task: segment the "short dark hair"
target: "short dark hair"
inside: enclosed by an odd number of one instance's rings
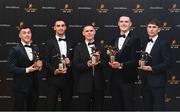
[[[19,32],[23,29],[27,29],[27,28],[31,29],[30,26],[26,25],[28,24],[24,24],[19,27]]]
[[[153,24],[159,26],[157,27],[161,27],[161,23],[158,19],[152,18],[154,19],[150,19],[147,23],[147,26],[149,24]]]
[[[132,20],[131,16],[127,15],[122,15],[118,18],[120,19],[122,17],[128,17],[131,23],[132,21]]]
[[[56,19],[54,23],[54,27],[57,21],[60,21],[64,22],[64,23],[66,27],[66,21],[62,19]]]

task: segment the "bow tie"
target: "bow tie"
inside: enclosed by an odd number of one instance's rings
[[[118,36],[121,37],[125,38],[127,36],[123,35]]]
[[[32,48],[32,45],[24,45],[24,47],[27,47]]]
[[[59,38],[59,41],[66,41],[66,39]]]
[[[148,42],[152,42],[153,44],[153,40],[148,38]]]
[[[95,43],[93,41],[92,43],[88,43],[88,45],[94,45]]]

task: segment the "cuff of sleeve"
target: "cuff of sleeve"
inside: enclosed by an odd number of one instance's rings
[[[123,63],[120,63],[120,67],[119,65],[118,69],[122,69],[123,67]]]
[[[26,73],[29,73],[29,69],[27,67],[26,69]]]

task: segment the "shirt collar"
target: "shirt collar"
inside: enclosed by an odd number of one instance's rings
[[[128,31],[124,33],[122,32],[120,32],[121,35],[125,35],[125,37],[127,37],[129,33],[129,31]]]
[[[65,35],[64,35],[61,37],[57,35],[55,35],[56,39],[59,40],[59,38],[64,39],[65,39]]]
[[[30,47],[31,43],[28,43],[28,44],[22,41],[21,42],[23,46],[28,45],[29,45]]]
[[[86,39],[85,42],[88,47],[88,43],[90,43],[94,42],[94,38],[91,42],[88,42]]]
[[[157,40],[158,36],[159,35],[157,35],[153,37],[150,37],[148,38],[153,40],[153,43]]]

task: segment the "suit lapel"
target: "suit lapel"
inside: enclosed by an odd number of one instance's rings
[[[148,43],[148,41],[147,39],[144,43],[143,47],[142,48],[142,49],[144,52]]]
[[[67,49],[67,55],[66,53],[67,57],[69,57],[70,53],[73,49],[72,46],[72,42],[69,40],[66,41]]]
[[[89,55],[88,49],[85,42],[82,43],[82,50],[84,50],[85,55],[88,59],[90,59],[90,55]],[[82,52],[83,52],[83,51]]]
[[[23,45],[21,44],[19,44],[19,48],[21,52],[22,55],[28,60],[30,60],[28,57],[27,53]]]
[[[125,40],[123,44],[122,48],[119,52],[119,54],[121,54],[125,47],[128,43],[130,39],[130,36],[128,35]]]
[[[114,47],[118,48],[118,45],[119,37],[115,39]]]
[[[53,43],[55,48],[58,54],[59,52],[60,56],[61,54],[58,43],[56,39],[57,38],[53,39]]]
[[[124,43],[123,44],[121,51],[124,49],[130,39],[130,36],[127,36]]]
[[[151,50],[150,54],[152,57],[153,51],[158,47],[160,40],[159,42],[159,38],[158,37],[154,44]]]

